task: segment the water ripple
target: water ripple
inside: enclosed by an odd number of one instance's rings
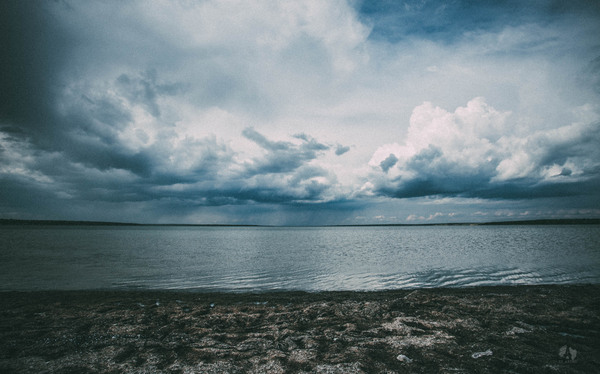
[[[54,231],[23,228],[13,231],[3,228],[0,237],[0,244],[19,243],[20,247],[0,252],[0,290],[77,289],[115,288],[120,289],[180,289],[239,292],[246,291],[295,290],[315,291],[330,290],[378,290],[400,288],[439,287],[465,287],[485,285],[600,283],[600,225],[586,227],[571,226],[459,227],[268,228],[164,228],[148,229],[130,228],[94,230],[78,229]]]

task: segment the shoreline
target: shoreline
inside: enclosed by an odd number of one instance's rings
[[[414,287],[367,290],[292,290],[282,289],[250,290],[219,290],[195,288],[145,288],[141,287],[129,288],[68,289],[0,290],[0,297],[6,296],[26,299],[30,297],[37,299],[42,298],[65,297],[82,298],[91,300],[114,296],[118,298],[125,296],[142,297],[165,296],[163,297],[176,296],[202,298],[214,298],[221,301],[239,303],[268,298],[277,301],[292,299],[299,301],[317,301],[328,297],[339,298],[351,298],[356,297],[362,300],[375,299],[388,296],[393,297],[420,291],[439,294],[458,294],[485,293],[495,291],[519,294],[525,291],[532,292],[538,289],[553,292],[559,289],[588,290],[596,289],[600,294],[600,283],[576,283],[503,284],[430,287]]]
[[[596,372],[600,366],[600,285],[592,284],[486,286],[460,288],[429,288],[374,291],[329,291],[325,292],[277,291],[257,293],[236,293],[159,290],[48,291],[0,292],[0,371],[9,373],[64,372],[102,373],[125,372],[189,373],[196,372],[229,373],[261,372],[286,373],[455,372],[526,372],[530,371],[586,373]]]

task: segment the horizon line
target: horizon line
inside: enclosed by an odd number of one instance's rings
[[[465,222],[417,223],[381,223],[359,224],[334,224],[312,225],[278,225],[256,224],[238,224],[216,223],[147,223],[125,222],[101,221],[69,220],[47,220],[25,219],[12,219],[0,218],[0,226],[5,225],[24,225],[39,226],[43,225],[60,226],[62,225],[67,226],[163,226],[167,227],[171,226],[190,227],[358,227],[427,226],[474,226],[497,225],[564,225],[587,224],[600,224],[600,218],[572,218],[550,219],[542,219],[503,221]]]

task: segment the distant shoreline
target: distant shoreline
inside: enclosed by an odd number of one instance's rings
[[[374,224],[338,225],[296,226],[292,225],[288,226],[264,225],[240,224],[179,224],[175,223],[165,224],[140,223],[126,222],[92,221],[52,220],[32,220],[10,219],[0,219],[0,226],[16,225],[27,226],[128,226],[183,227],[402,227],[425,226],[478,226],[501,225],[595,225],[600,224],[600,218],[585,218],[583,219],[546,219],[507,221],[477,222],[443,223],[398,224]]]

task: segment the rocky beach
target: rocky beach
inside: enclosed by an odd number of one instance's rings
[[[5,373],[429,373],[528,372],[567,373],[594,373],[600,371],[600,285],[549,285],[545,286],[509,286],[403,290],[372,292],[275,292],[254,294],[165,291],[77,291],[0,292],[0,372]]]

